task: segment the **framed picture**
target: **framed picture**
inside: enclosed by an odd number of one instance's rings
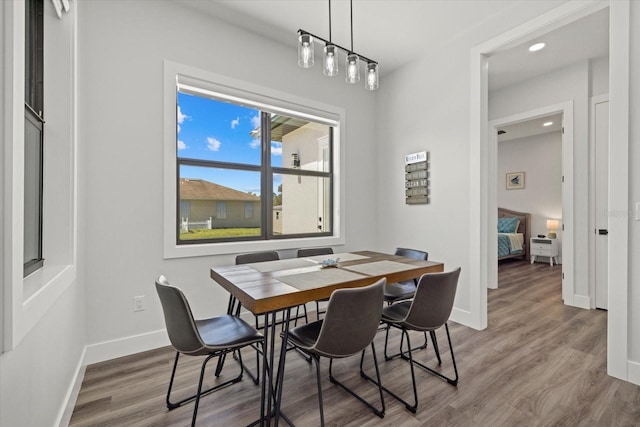
[[[515,189],[525,189],[525,172],[514,172],[512,173],[506,173],[506,190]]]

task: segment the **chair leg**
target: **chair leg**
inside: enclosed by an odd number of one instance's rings
[[[256,350],[256,374],[251,373],[247,367],[240,360],[240,364],[242,368],[252,380],[258,386],[260,373],[260,350],[257,345],[250,346]],[[233,295],[230,295],[227,313],[238,317],[240,316],[241,304]],[[218,359],[214,376],[219,377],[226,361],[226,353],[225,353]],[[234,350],[233,355],[234,360],[239,360]],[[256,316],[255,319],[256,329],[258,329],[258,320]]]
[[[387,388],[387,387],[382,386],[380,380],[377,381],[365,375],[363,376],[377,385],[383,390],[397,400],[404,404],[407,409],[413,413],[416,413],[418,404],[418,400],[416,383],[415,378],[415,373],[413,365],[414,361],[413,361],[410,341],[408,333],[405,329],[400,329],[402,330],[402,334],[406,334],[407,338],[409,359],[410,363],[409,363],[411,372],[412,382],[414,397],[414,404],[412,405]]]
[[[385,412],[385,408],[384,399],[382,395],[382,391],[380,390],[382,408],[380,409],[375,408],[373,405],[364,399],[342,383],[337,380],[332,374],[332,365],[333,359],[330,359],[329,368],[329,373],[330,381],[334,384],[339,386],[357,399],[368,407],[380,418],[384,418]],[[376,372],[378,380],[377,382],[373,381],[381,390],[381,385],[379,372],[377,364],[377,359],[375,353],[375,348],[372,343],[374,362],[376,366]],[[362,369],[363,360],[364,358],[365,350],[362,351],[361,359],[360,374],[365,378],[367,378]]]
[[[231,379],[220,384],[218,384],[204,391],[201,390],[202,384],[199,384],[197,393],[193,395],[176,402],[171,402],[171,392],[177,368],[180,353],[176,351],[176,355],[168,389],[166,397],[166,402],[168,410],[172,410],[194,400],[198,401],[200,397],[211,393],[226,386],[239,382],[242,379],[243,371],[241,368],[239,375]],[[200,381],[202,382],[206,365],[210,359],[217,356],[220,357],[225,353],[214,353],[207,356],[202,365],[201,372],[201,377]],[[194,422],[195,420],[195,412],[194,414]],[[196,410],[197,412],[197,405]]]
[[[434,330],[429,331],[429,332],[439,365],[443,364],[442,363],[438,345],[436,335]],[[425,349],[426,347],[426,333],[425,331]]]
[[[413,363],[419,367],[437,376],[446,381],[453,386],[457,386],[459,378],[453,350],[449,331],[447,322],[444,324],[447,335],[448,342],[454,369],[455,377],[453,378],[448,377],[439,372],[432,369],[420,362],[414,360]],[[403,359],[407,360],[407,357],[402,356]]]
[[[404,344],[404,335],[405,334],[401,335],[400,352],[390,355],[389,356],[387,350],[388,346],[389,324],[386,328],[385,347],[384,352],[385,360],[388,361],[400,356],[406,359],[405,354],[403,350]],[[431,336],[435,351],[439,364],[441,364],[441,359],[434,331],[430,331]],[[425,330],[424,335],[424,342],[422,345],[412,349],[413,350],[427,349],[427,336]]]
[[[317,382],[318,396],[320,416],[321,426],[324,427],[324,419],[323,400],[322,393],[321,378],[320,371],[320,359],[317,355],[312,357],[315,362],[316,368],[316,376]]]

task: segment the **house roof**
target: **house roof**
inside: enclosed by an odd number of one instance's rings
[[[180,198],[183,200],[209,200],[232,201],[259,201],[260,197],[255,195],[243,192],[200,179],[180,178]]]

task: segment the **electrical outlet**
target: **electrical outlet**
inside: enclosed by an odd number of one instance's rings
[[[133,311],[144,311],[145,309],[145,303],[144,296],[137,296],[133,298],[134,300],[134,306]]]

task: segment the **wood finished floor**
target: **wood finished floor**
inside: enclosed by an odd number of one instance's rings
[[[421,370],[416,370],[420,405],[417,414],[411,414],[399,402],[386,397],[386,418],[380,419],[353,398],[328,381],[327,362],[323,367],[323,388],[326,424],[332,426],[640,426],[640,387],[606,376],[606,332],[607,312],[598,310],[584,310],[563,306],[561,299],[561,267],[540,263],[506,262],[499,266],[499,289],[489,291],[489,328],[480,332],[450,321],[450,329],[460,376],[458,387],[454,387]],[[88,366],[71,421],[70,426],[185,426],[190,424],[193,404],[169,411],[165,407],[165,396],[174,355],[170,347],[156,350]],[[244,426],[257,419],[259,412],[259,389],[245,376],[242,382],[201,399],[197,426]],[[314,369],[294,352],[287,356],[283,410],[298,426],[319,426],[319,419]],[[389,362],[380,361],[382,379],[386,386],[407,397],[412,395],[408,363],[397,359]],[[334,374],[368,398],[376,398],[376,390],[357,375],[359,357],[338,361],[334,366]],[[183,396],[195,389],[201,358],[182,358],[186,363],[180,366],[174,390]],[[438,338],[443,356],[443,371],[451,368],[444,332],[439,331]],[[417,353],[417,358],[433,366],[434,356],[431,346]],[[233,376],[238,365],[229,362],[221,378]],[[380,332],[375,340],[380,360],[385,336]],[[255,359],[250,351],[244,350],[244,358],[252,367]],[[392,342],[398,345],[397,335]]]

